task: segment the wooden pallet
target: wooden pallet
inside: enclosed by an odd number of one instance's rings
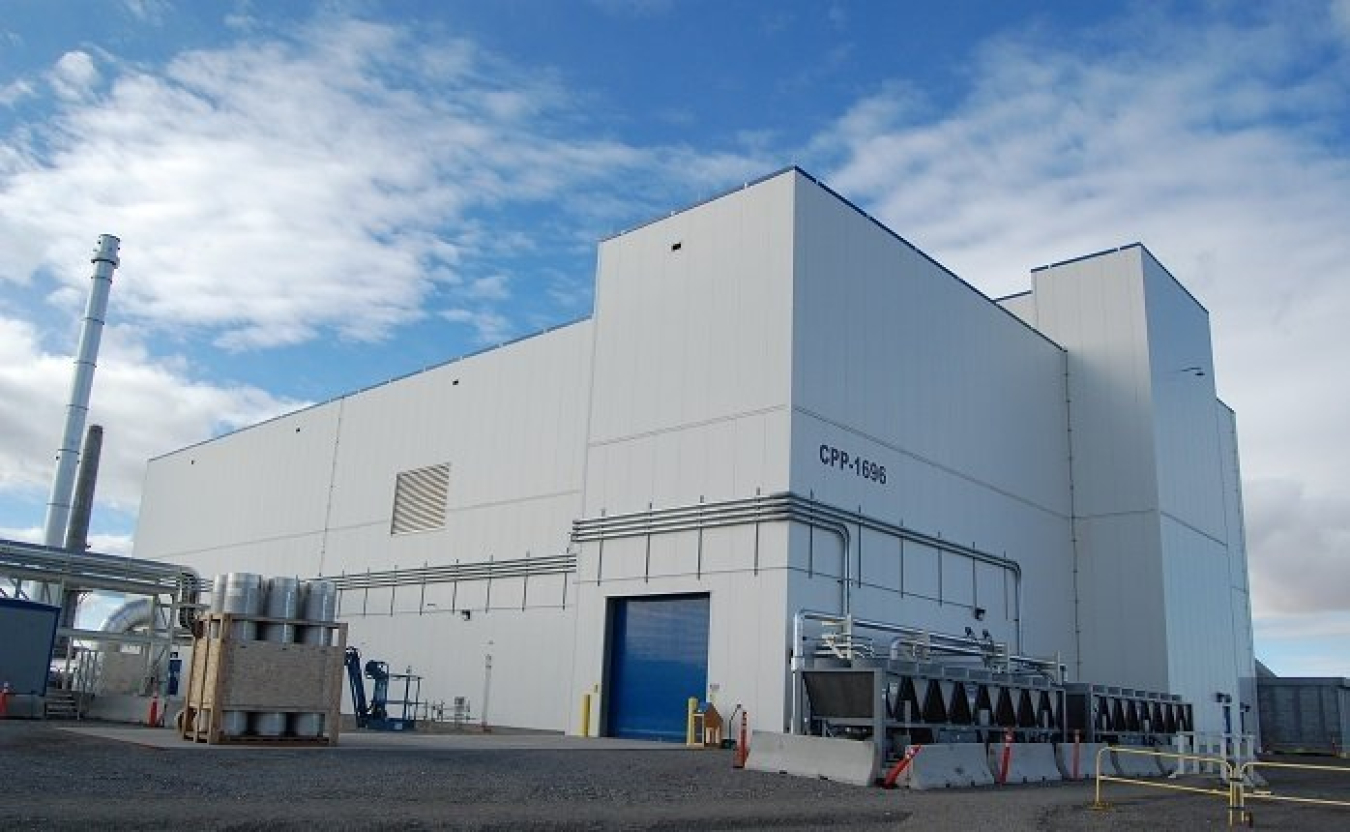
[[[245,744],[256,746],[337,745],[340,727],[340,713],[347,624],[208,612],[198,621],[198,637],[194,639],[192,662],[184,710],[179,727],[183,739],[210,744]],[[223,730],[224,713],[230,711],[277,713],[317,713],[325,715],[325,737],[226,736]],[[236,621],[324,628],[333,633],[328,646],[238,639],[231,632]]]

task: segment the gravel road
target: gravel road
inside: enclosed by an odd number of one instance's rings
[[[758,829],[843,830],[1193,830],[1227,828],[1223,799],[1107,784],[1108,811],[1094,810],[1092,784],[1061,784],[931,792],[884,791],[733,769],[729,752],[657,748],[549,748],[547,739],[530,749],[478,736],[471,747],[455,747],[454,738],[331,749],[269,748],[210,748],[164,741],[167,734],[145,729],[148,742],[110,739],[51,723],[13,720],[0,722],[0,758],[5,784],[0,790],[0,828],[7,830],[140,830],[144,829],[273,830],[469,829],[476,830]],[[1253,806],[1260,829],[1350,829],[1350,809],[1265,803]],[[1274,790],[1350,800],[1350,761],[1307,760],[1347,767],[1344,771],[1305,774],[1271,773]]]

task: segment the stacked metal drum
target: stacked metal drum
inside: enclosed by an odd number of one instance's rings
[[[301,617],[307,621],[328,622],[336,620],[337,600],[338,596],[336,584],[330,581],[315,580],[303,583],[301,596],[302,612]],[[319,737],[324,736],[326,715],[322,713],[291,713],[291,731],[296,737]],[[304,626],[299,628],[298,642],[308,645],[331,646],[334,631],[331,627],[317,626]]]
[[[230,639],[235,640],[260,640],[279,644],[298,643],[328,646],[331,642],[332,628],[321,626],[300,626],[301,622],[333,622],[336,617],[337,587],[330,581],[302,581],[289,577],[264,578],[254,573],[230,573],[215,576],[212,611],[245,616],[259,616],[282,620],[273,622],[236,621],[231,624]],[[323,736],[325,716],[321,713],[254,712],[225,711],[222,717],[222,730],[225,736],[236,737],[250,733],[264,737],[298,736],[303,737]]]

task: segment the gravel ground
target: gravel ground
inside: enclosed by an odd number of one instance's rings
[[[0,763],[5,773],[0,795],[0,828],[7,830],[117,830],[192,828],[204,830],[373,829],[576,830],[647,829],[1023,830],[1191,830],[1227,828],[1224,800],[1106,783],[1107,810],[1092,810],[1092,784],[1061,784],[931,792],[886,791],[731,769],[730,752],[659,749],[588,749],[452,748],[421,743],[405,747],[316,749],[165,747],[113,740],[61,730],[58,723],[0,721]],[[1256,824],[1261,829],[1350,829],[1350,808],[1314,807],[1253,802]],[[1344,766],[1344,771],[1317,773],[1269,773],[1275,792],[1350,800],[1350,762],[1299,758],[1299,762]]]

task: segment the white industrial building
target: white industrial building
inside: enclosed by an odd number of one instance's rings
[[[148,465],[135,554],[192,566],[206,576],[231,570],[338,580],[339,615],[364,653],[423,675],[423,699],[467,698],[490,723],[579,732],[585,693],[605,734],[683,737],[686,697],[712,698],[725,713],[741,703],[757,729],[785,730],[795,707],[788,672],[796,613],[808,609],[1001,643],[1018,655],[1056,657],[1072,680],[1180,695],[1194,706],[1197,730],[1253,729],[1254,669],[1234,413],[1217,399],[1207,310],[1140,244],[1033,270],[1029,292],[994,302],[803,171],[792,168],[601,242],[592,317],[155,458]]]

